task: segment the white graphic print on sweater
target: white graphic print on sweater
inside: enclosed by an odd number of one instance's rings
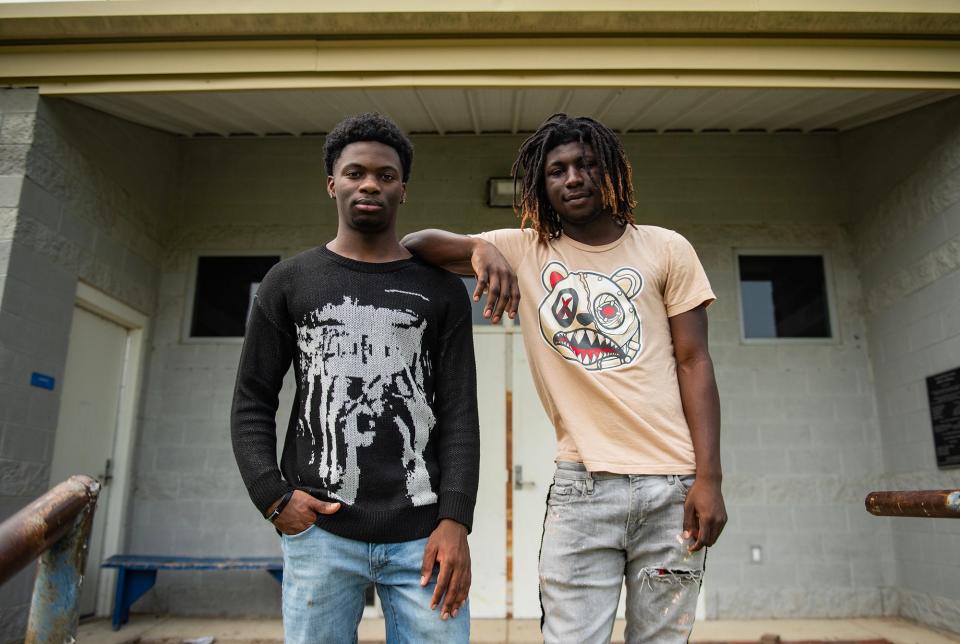
[[[300,367],[307,386],[303,417],[299,418],[298,431],[311,439],[312,451],[310,461],[332,496],[348,504],[355,503],[360,483],[358,449],[372,445],[376,435],[374,424],[386,411],[392,417],[403,442],[403,466],[406,473],[406,494],[415,507],[437,502],[423,455],[436,419],[424,389],[424,380],[431,367],[430,357],[423,347],[423,336],[427,321],[412,312],[362,305],[346,296],[341,304],[329,304],[308,314],[297,328]],[[343,453],[337,438],[337,431],[342,431]],[[314,417],[320,426],[312,426]]]

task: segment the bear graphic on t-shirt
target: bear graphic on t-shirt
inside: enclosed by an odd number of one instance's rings
[[[620,268],[609,276],[591,271],[569,271],[561,262],[552,261],[542,270],[541,279],[547,293],[539,305],[539,319],[543,339],[565,359],[579,364],[590,372],[617,368],[632,363],[640,353],[642,346],[641,321],[632,300],[643,289],[643,278],[637,270],[629,267]]]

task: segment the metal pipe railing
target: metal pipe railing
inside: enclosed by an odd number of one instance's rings
[[[80,587],[87,556],[87,546],[100,485],[95,479],[84,475],[74,475],[25,507],[0,525],[0,585],[39,557],[39,563],[25,642],[29,644],[73,642],[75,638],[79,620],[79,603]]]
[[[865,505],[868,512],[877,516],[916,517],[933,518],[960,518],[960,490],[921,490],[919,491],[877,491],[869,493],[865,500]]]

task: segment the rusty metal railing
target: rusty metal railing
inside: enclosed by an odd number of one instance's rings
[[[923,490],[919,491],[877,491],[869,493],[865,500],[865,505],[868,512],[877,516],[940,518],[960,518],[960,490]]]
[[[39,557],[39,565],[33,593],[25,644],[38,644],[74,642],[78,628],[80,587],[87,556],[87,546],[100,485],[96,480],[84,475],[76,475],[52,489],[0,524],[0,585]]]

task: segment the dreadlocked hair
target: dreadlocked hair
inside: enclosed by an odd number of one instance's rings
[[[635,225],[633,210],[636,206],[632,182],[632,169],[619,139],[611,129],[589,117],[570,118],[566,113],[556,113],[549,117],[521,146],[511,171],[514,182],[514,210],[521,218],[521,228],[529,224],[538,234],[543,243],[562,234],[562,224],[559,216],[550,204],[545,185],[545,164],[548,153],[559,145],[576,142],[592,146],[601,174],[600,190],[603,208],[621,225]]]

